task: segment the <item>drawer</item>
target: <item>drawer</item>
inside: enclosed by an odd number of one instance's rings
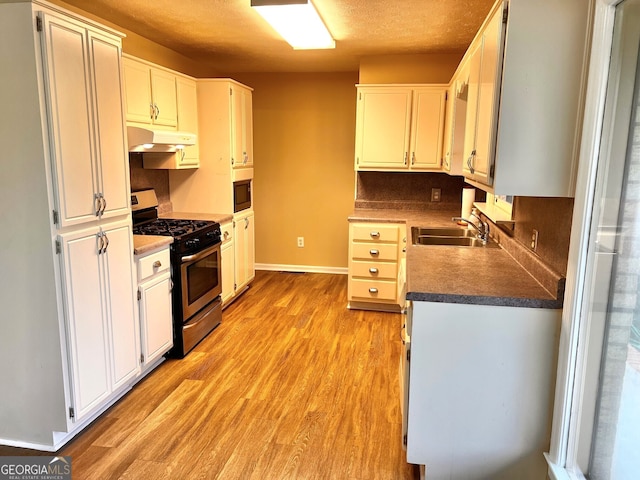
[[[368,224],[352,223],[352,240],[370,241],[379,242],[387,242],[398,243],[400,228],[397,224],[390,224],[386,225],[382,224]]]
[[[349,275],[353,277],[364,277],[370,279],[386,279],[395,280],[397,277],[398,268],[396,263],[391,263],[364,261],[352,261],[350,266]]]
[[[362,301],[364,300],[375,301],[395,302],[397,297],[397,285],[395,281],[376,281],[356,279],[351,278],[350,281],[351,285],[350,294],[350,299]]]
[[[167,248],[162,250],[145,256],[138,259],[137,261],[138,281],[140,282],[153,275],[168,270],[170,266],[170,256],[169,249]]]
[[[353,242],[351,254],[352,259],[381,260],[396,261],[398,257],[398,246],[395,244],[381,244],[361,243]]]

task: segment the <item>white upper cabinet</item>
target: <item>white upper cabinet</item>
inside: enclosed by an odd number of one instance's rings
[[[357,170],[383,170],[392,171],[421,170],[440,170],[442,157],[442,141],[444,122],[446,86],[394,85],[385,86],[381,85],[372,86],[358,85],[356,132],[356,153],[355,166]]]
[[[238,84],[230,84],[231,102],[231,109],[230,113],[231,117],[232,137],[232,163],[234,168],[253,167],[253,128],[252,105],[252,91]]]
[[[464,149],[464,158],[463,169],[465,177],[490,186],[493,180],[492,163],[495,129],[497,114],[498,82],[500,77],[501,64],[498,60],[501,53],[502,23],[503,14],[501,10],[495,10],[481,36],[472,44],[469,65],[467,108]]]
[[[559,9],[553,0],[499,0],[494,6],[466,54],[454,78],[460,80],[461,66],[468,62],[468,85],[463,167],[467,182],[496,195],[543,196],[573,196],[575,185],[575,168],[581,131],[581,111],[584,99],[586,51],[590,32],[590,4],[584,0],[566,0]]]
[[[176,80],[177,104],[178,108],[178,130],[198,134],[197,88],[196,80],[192,79],[177,77]],[[177,168],[197,168],[199,165],[199,151],[198,142],[194,145],[185,147],[183,152],[177,152],[176,155]]]
[[[123,56],[123,61],[126,98],[126,121],[137,124],[152,125],[170,129],[176,129],[178,122],[176,87],[176,77],[167,71],[154,67],[148,63],[139,61],[132,57]]]
[[[91,30],[76,22],[47,13],[41,13],[43,27],[42,38],[43,45],[46,89],[50,101],[48,110],[57,199],[58,224],[63,227],[94,220],[98,217],[110,217],[127,214],[129,205],[127,155],[126,151],[120,68],[120,44],[113,39]]]

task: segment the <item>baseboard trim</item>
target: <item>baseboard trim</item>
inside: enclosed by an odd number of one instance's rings
[[[297,273],[316,273],[339,274],[348,274],[348,269],[344,267],[315,266],[299,265],[273,264],[255,264],[255,270],[292,272]]]

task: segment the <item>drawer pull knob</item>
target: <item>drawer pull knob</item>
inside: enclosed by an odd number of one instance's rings
[[[372,249],[371,248],[370,253],[373,256],[377,256],[379,255],[379,251],[376,249]]]
[[[369,292],[372,294],[377,294],[379,289],[371,287],[373,288],[369,288]]]
[[[376,274],[378,273],[378,269],[376,268],[370,268],[369,271],[371,274]]]
[[[160,268],[162,265],[161,261],[158,260],[154,262],[153,265],[154,268]]]
[[[373,238],[378,238],[380,237],[380,233],[376,231],[372,231],[371,233],[370,231],[370,236]]]

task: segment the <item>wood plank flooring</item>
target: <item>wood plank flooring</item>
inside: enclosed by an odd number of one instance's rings
[[[347,277],[342,275],[259,272],[251,288],[223,313],[223,323],[183,360],[168,360],[58,453],[72,456],[73,479],[278,479],[400,480],[417,478],[417,469],[406,463],[401,444],[401,419],[398,389],[398,363],[401,346],[399,335],[402,317],[398,314],[346,310]],[[28,455],[42,453],[0,446],[0,455]]]

